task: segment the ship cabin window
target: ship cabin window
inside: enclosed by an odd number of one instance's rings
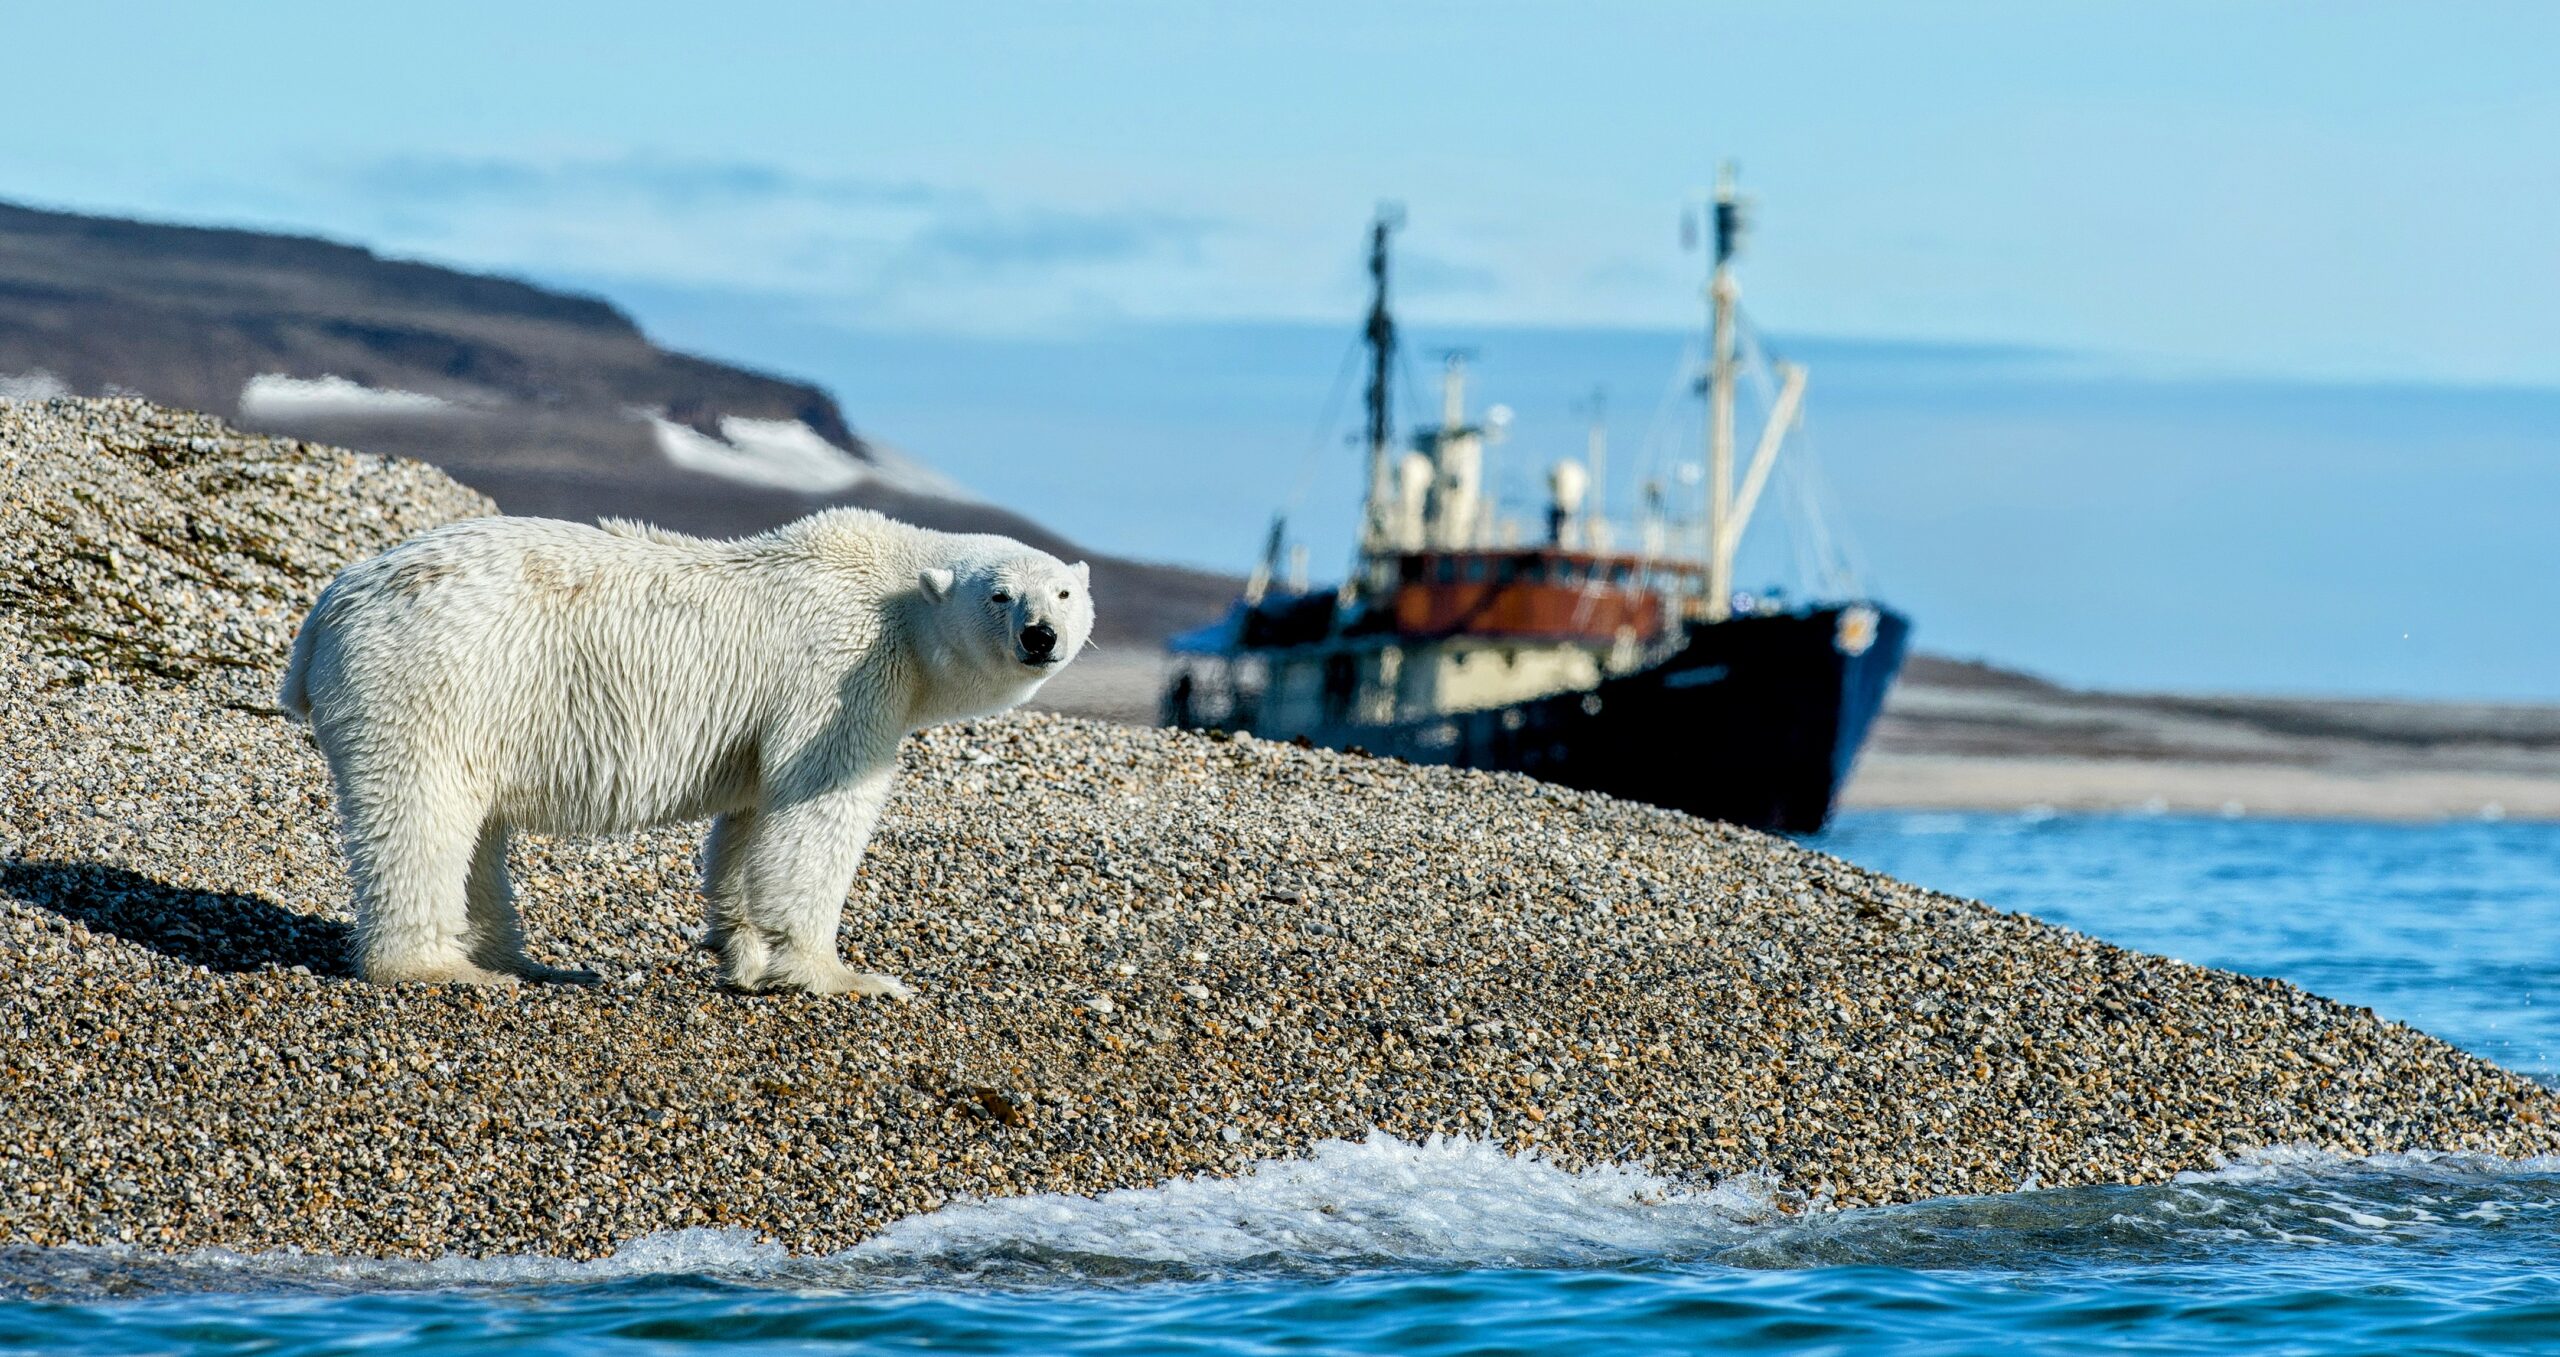
[[[1610,573],[1611,582],[1620,587],[1627,587],[1634,582],[1634,567],[1629,563],[1621,562],[1612,567]]]
[[[1571,560],[1559,559],[1549,563],[1549,579],[1558,585],[1571,586],[1579,582],[1581,571],[1580,564]]]
[[[1518,564],[1515,560],[1505,559],[1498,563],[1496,581],[1501,584],[1510,584],[1518,575]]]
[[[1465,581],[1469,583],[1483,583],[1487,577],[1487,563],[1482,557],[1472,557],[1465,562]]]
[[[1447,584],[1457,582],[1459,563],[1452,557],[1440,556],[1432,562],[1434,576],[1439,583]]]

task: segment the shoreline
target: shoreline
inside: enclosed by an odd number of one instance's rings
[[[2089,814],[2132,813],[2391,823],[2560,822],[2560,779],[2515,774],[2410,770],[2361,773],[2287,766],[2160,761],[2011,758],[1950,755],[1873,754],[1862,760],[1840,803],[1843,810],[1952,811]]]
[[[2471,704],[2128,694],[2069,690],[2005,671],[1923,657],[1898,683],[1868,748],[1841,796],[1842,809],[2097,813],[2136,812],[2393,822],[2496,820],[2560,822],[2560,708]],[[1152,727],[1167,661],[1161,654],[1115,651],[1081,657],[1031,709]]]

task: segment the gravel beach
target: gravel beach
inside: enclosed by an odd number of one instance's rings
[[[2400,1025],[2274,983],[2177,963],[1882,878],[1786,841],[1529,781],[1033,714],[920,736],[847,910],[848,959],[915,984],[915,1004],[725,993],[700,938],[694,829],[608,842],[523,841],[513,865],[536,958],[603,971],[597,987],[373,987],[349,978],[348,897],[318,752],[270,706],[276,670],[303,607],[337,566],[488,503],[425,466],[231,432],[212,419],[127,401],[0,402],[0,1076],[0,1242],[299,1248],[345,1254],[601,1254],[640,1234],[692,1225],[748,1226],[800,1251],[843,1248],[892,1220],[969,1196],[1138,1186],[1297,1153],[1327,1136],[1466,1134],[1576,1163],[1640,1162],[1684,1182],[1762,1174],[1791,1209],[2078,1183],[2154,1181],[2258,1145],[2560,1152],[2560,1111],[2547,1090]]]

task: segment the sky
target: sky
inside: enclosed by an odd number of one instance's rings
[[[1833,335],[2024,342],[2262,374],[2560,382],[2560,155],[2560,11],[2544,5],[2178,3],[1881,5],[1551,4],[733,4],[141,5],[12,3],[12,62],[0,170],[14,198],[317,229],[443,260],[794,294],[819,314],[864,325],[1006,333],[1099,318],[1333,319],[1358,298],[1356,264],[1342,244],[1381,197],[1409,204],[1405,299],[1417,315],[1458,323],[1682,324],[1692,298],[1673,234],[1677,204],[1731,156],[1785,247],[1754,263],[1753,296],[1796,330]]]
[[[1696,260],[1677,249],[1679,208],[1730,157],[1755,205],[1745,305],[1817,366],[1812,420],[1834,509],[1930,643],[2093,683],[2560,698],[2560,641],[2513,622],[2560,604],[2549,534],[2560,354],[2560,11],[2544,5],[2203,4],[1100,4],[132,5],[9,5],[12,66],[0,103],[0,197],[36,205],[297,230],[604,293],[667,341],[828,382],[856,424],[1101,547],[1239,569],[1271,508],[1293,502],[1323,561],[1345,489],[1317,419],[1361,298],[1359,232],[1379,200],[1403,202],[1398,303],[1417,341],[1482,349],[1484,390],[1520,410],[1519,459],[1578,441],[1573,398],[1604,383],[1632,447],[1698,312]],[[2421,654],[2431,624],[2469,639]]]

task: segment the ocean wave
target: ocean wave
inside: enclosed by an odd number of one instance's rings
[[[1934,1199],[1895,1207],[1796,1217],[1712,1256],[1720,1264],[1762,1268],[1874,1265],[1919,1269],[2034,1269],[2201,1260],[2254,1251],[2365,1245],[2428,1246],[2465,1238],[2478,1245],[2560,1247],[2560,1156],[2513,1160],[2484,1154],[2420,1151],[2354,1156],[2290,1144],[2249,1151],[2211,1169],[2180,1173],[2168,1182],[2138,1186],[2074,1186],[1988,1196]],[[2493,1225],[2510,1231],[2496,1242],[2475,1237]]]
[[[688,1229],[637,1237],[603,1260],[577,1261],[535,1255],[411,1260],[213,1249],[172,1256],[128,1248],[0,1249],[0,1292],[102,1294],[253,1290],[549,1287],[663,1276],[844,1289],[945,1284],[1029,1286],[1456,1268],[1582,1269],[1701,1264],[1757,1269],[1863,1266],[2016,1269],[2216,1256],[2238,1249],[2428,1243],[2497,1230],[2507,1245],[2560,1243],[2560,1157],[2519,1161],[2474,1154],[2416,1152],[2350,1157],[2304,1146],[2271,1147],[2158,1185],[2051,1188],[1876,1208],[1787,1212],[1772,1180],[1752,1175],[1696,1190],[1630,1165],[1575,1169],[1463,1137],[1407,1142],[1377,1131],[1362,1141],[1324,1141],[1303,1158],[1267,1161],[1231,1178],[1199,1177],[1087,1197],[1052,1194],[968,1201],[895,1222],[851,1251],[798,1256],[746,1229]]]
[[[2230,1158],[2217,1168],[2179,1174],[2174,1181],[2181,1183],[2275,1182],[2372,1175],[2456,1182],[2560,1175],[2560,1154],[2517,1159],[2473,1152],[2423,1150],[2352,1156],[2306,1144],[2291,1144],[2259,1148]]]
[[[1049,1195],[979,1201],[896,1222],[845,1256],[873,1263],[980,1266],[991,1261],[1084,1260],[1223,1271],[1264,1266],[1594,1266],[1695,1250],[1703,1243],[1728,1242],[1781,1214],[1773,1182],[1753,1175],[1694,1192],[1637,1168],[1608,1166],[1572,1171],[1536,1155],[1515,1155],[1485,1141],[1437,1137],[1415,1144],[1375,1131],[1365,1141],[1324,1141],[1304,1159],[1267,1161],[1234,1178],[1192,1178],[1089,1198]]]

